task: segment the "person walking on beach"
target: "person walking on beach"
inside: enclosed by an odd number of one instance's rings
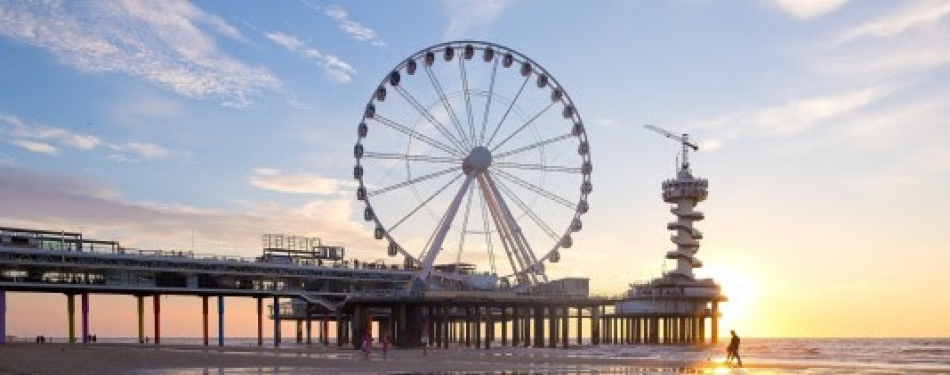
[[[425,323],[422,331],[420,340],[423,348],[423,354],[427,356],[427,348],[429,340],[429,339]]]
[[[388,357],[388,353],[390,342],[389,335],[388,333],[384,333],[381,338],[382,350],[384,358],[385,359],[389,358]]]
[[[371,340],[368,334],[364,334],[362,339],[361,348],[362,351],[364,356],[367,357],[370,355],[371,345]]]
[[[727,347],[727,363],[731,363],[733,359],[737,360],[738,367],[742,367],[742,362],[741,358],[739,354],[740,338],[735,332],[734,330],[731,330],[731,337],[729,345]]]

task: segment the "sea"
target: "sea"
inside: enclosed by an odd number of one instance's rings
[[[618,374],[720,373],[775,374],[886,374],[927,373],[950,374],[950,338],[743,338],[740,353],[746,368],[740,369],[722,368],[710,369],[672,368],[644,368],[637,363],[656,362],[722,363],[725,353],[725,344],[698,346],[618,345],[572,345],[570,349],[550,348],[541,349],[500,347],[495,343],[491,350],[479,352],[486,356],[519,356],[541,360],[545,357],[568,357],[613,359],[609,363],[623,363],[624,358],[630,360],[631,366],[617,366],[582,368],[573,367],[568,371],[559,371],[554,367],[525,373]],[[298,374],[313,373],[306,370],[260,368],[256,369],[239,368],[204,369],[145,372],[149,374],[176,375],[209,374]],[[225,341],[225,347],[257,347],[257,338],[230,338]],[[201,346],[202,338],[162,338],[162,344]],[[99,338],[99,343],[135,343],[133,338]],[[285,339],[281,344],[282,348],[307,347]],[[355,359],[359,352],[353,351],[352,355]],[[212,337],[212,346],[218,342]],[[272,344],[265,339],[265,346]]]

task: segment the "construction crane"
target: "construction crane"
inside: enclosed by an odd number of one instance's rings
[[[645,125],[646,128],[654,131],[668,138],[681,142],[682,146],[682,163],[681,168],[684,170],[689,170],[688,153],[689,148],[691,148],[695,151],[698,151],[698,146],[690,142],[686,133],[679,135],[673,133],[658,127],[651,125]]]

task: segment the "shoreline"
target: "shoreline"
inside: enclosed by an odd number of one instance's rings
[[[732,368],[713,361],[669,360],[642,358],[589,357],[562,355],[566,352],[525,349],[498,349],[488,350],[468,348],[432,349],[425,356],[420,349],[391,350],[386,359],[378,349],[365,359],[358,350],[332,348],[277,348],[209,347],[189,345],[146,346],[135,344],[61,344],[10,343],[0,346],[0,375],[38,375],[67,374],[72,375],[205,373],[211,370],[226,374],[228,370],[257,369],[260,374],[292,373],[439,373],[443,372],[462,373],[469,372],[492,373],[514,372],[519,373],[570,373],[574,374],[613,373],[629,374],[660,373],[707,373],[732,372]],[[837,373],[858,373],[876,368],[838,364],[820,365],[747,361],[741,373],[801,372],[807,370],[824,369]],[[947,370],[914,369],[918,372],[935,373]]]

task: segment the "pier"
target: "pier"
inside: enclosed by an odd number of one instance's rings
[[[192,295],[201,307],[203,345],[225,345],[226,298],[252,298],[256,300],[257,345],[264,346],[265,315],[272,323],[275,348],[286,338],[277,321],[296,321],[296,343],[331,345],[331,336],[338,346],[357,345],[363,333],[377,339],[386,333],[397,347],[418,347],[421,332],[428,332],[431,348],[512,346],[529,347],[565,347],[589,344],[670,344],[703,342],[709,316],[680,322],[671,316],[627,317],[614,311],[619,297],[589,296],[586,279],[559,279],[528,292],[498,291],[426,291],[415,293],[403,289],[417,270],[397,265],[345,261],[340,257],[324,260],[302,256],[280,258],[280,248],[271,246],[264,256],[254,258],[194,254],[190,252],[128,249],[116,242],[83,238],[81,233],[0,227],[0,340],[6,339],[7,292],[64,294],[69,342],[89,342],[90,295],[100,294],[126,295],[136,299],[137,319],[134,332],[140,343],[145,343],[147,323],[151,323],[153,344],[162,344],[161,295]],[[217,312],[218,342],[211,343],[209,333],[212,311]],[[145,308],[152,308],[154,321],[145,322]]]

